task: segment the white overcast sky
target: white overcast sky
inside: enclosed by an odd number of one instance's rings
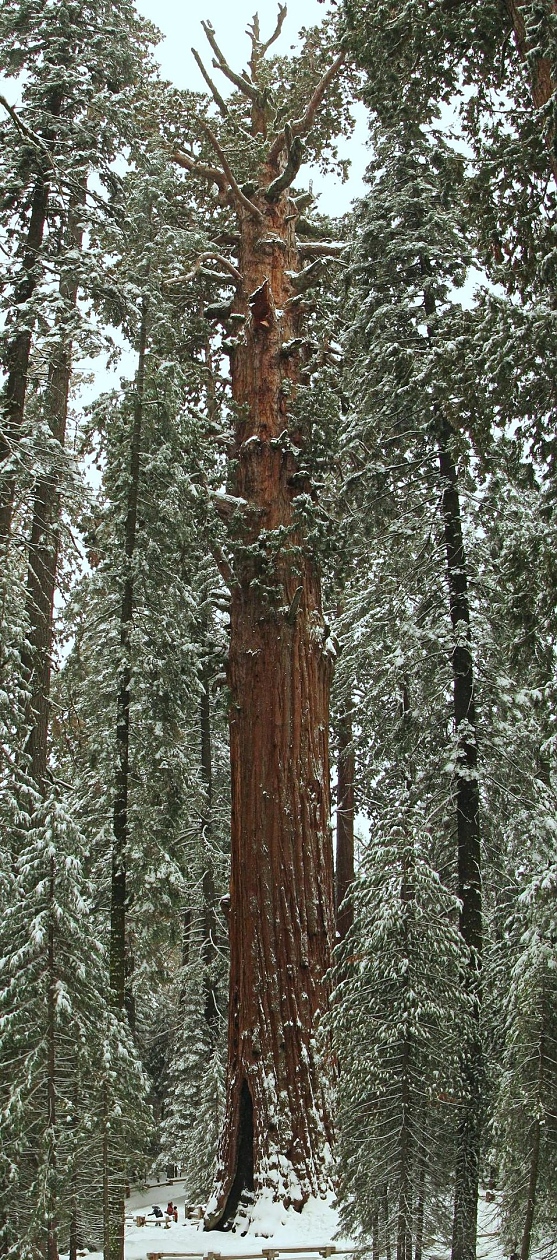
[[[192,45],[196,48],[226,95],[227,81],[211,67],[212,54],[201,26],[202,19],[209,20],[215,29],[217,40],[229,63],[238,71],[246,67],[251,46],[245,30],[256,9],[259,15],[262,37],[267,39],[274,29],[278,10],[276,0],[210,0],[136,0],[139,11],[156,25],[165,37],[154,52],[163,74],[179,88],[207,89],[191,53]],[[351,141],[342,145],[342,156],[350,158],[352,164],[348,182],[343,185],[329,176],[325,179],[317,172],[301,171],[297,181],[302,187],[305,182],[304,175],[313,178],[314,191],[319,194],[319,209],[333,215],[345,213],[354,198],[363,195],[362,177],[369,159],[366,143],[367,131],[364,108],[360,106],[355,109],[356,129]],[[280,38],[274,47],[275,51],[284,55],[299,48],[298,33],[301,27],[321,23],[328,7],[317,0],[291,0]]]

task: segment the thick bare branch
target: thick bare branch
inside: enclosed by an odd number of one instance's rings
[[[246,96],[254,103],[258,103],[258,99],[259,95],[257,90],[251,82],[243,75],[239,75],[234,72],[229,65],[226,60],[216,41],[213,29],[209,22],[203,21],[201,24],[208,41],[215,55],[213,65],[217,68]]]
[[[300,272],[286,272],[297,295],[303,294],[313,287],[325,270],[328,262],[339,261],[332,254],[328,257],[319,256]],[[288,299],[291,302],[296,299]]]
[[[201,126],[219,158],[232,193],[236,201],[239,202],[249,213],[253,217],[263,222],[263,216],[261,212],[244,194],[241,190],[234,176],[224,152],[217,138],[214,134],[206,122],[200,121]]]
[[[287,9],[286,5],[279,4],[277,21],[275,29],[270,39],[263,44],[261,48],[261,56],[265,56],[270,47],[277,41],[281,33],[282,29],[287,13]]]
[[[214,542],[211,545],[211,552],[216,565],[226,587],[231,591],[234,584],[234,576],[233,571],[221,548]]]
[[[242,278],[241,274],[232,262],[218,252],[210,250],[202,253],[197,258],[193,268],[190,272],[185,275],[173,280],[173,284],[188,282],[194,278],[205,261],[210,260],[216,260],[222,268],[229,273],[238,284],[242,283]]]
[[[298,252],[303,257],[316,259],[322,257],[336,259],[341,258],[347,248],[347,244],[318,241],[307,241],[299,244]]]
[[[42,153],[46,155],[50,163],[54,169],[54,164],[47,146],[41,138],[25,124],[14,107],[10,105],[6,98],[0,94],[0,104],[6,111],[20,132],[33,146],[38,148]]]
[[[267,200],[271,203],[278,200],[282,191],[292,184],[301,166],[303,157],[303,145],[301,139],[292,135],[290,124],[286,123],[284,131],[287,148],[287,164],[282,172],[269,186],[265,194]]]
[[[228,118],[229,114],[228,108],[216,85],[209,75],[198,52],[192,46],[191,52],[205,81],[211,92],[215,101],[223,116]]]
[[[292,135],[302,137],[308,134],[314,121],[318,109],[330,85],[338,73],[345,59],[346,55],[344,49],[329,67],[316,87],[303,115],[291,124]],[[270,163],[277,162],[287,142],[283,132],[274,141],[269,152],[268,159]]]
[[[211,183],[215,183],[223,197],[229,190],[229,184],[225,172],[216,168],[210,166],[196,161],[188,155],[180,151],[174,151],[173,156],[173,160],[179,165],[193,174],[197,175]]]

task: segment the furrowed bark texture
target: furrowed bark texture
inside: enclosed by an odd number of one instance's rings
[[[469,1044],[462,1046],[463,1095],[458,1138],[452,1249],[452,1260],[475,1260],[477,1236],[477,1213],[481,1127],[482,1052],[479,1026],[481,998],[482,922],[481,860],[479,816],[479,795],[473,665],[470,645],[468,584],[456,469],[450,448],[450,428],[442,421],[439,442],[439,464],[443,485],[442,500],[450,613],[454,639],[452,657],[454,722],[459,743],[455,782],[458,857],[457,864],[458,895],[461,902],[459,926],[464,941],[469,951],[469,967],[464,983],[473,1000],[474,1027]]]
[[[226,1113],[216,1191],[205,1216],[208,1229],[234,1215],[242,1192],[272,1186],[277,1197],[299,1206],[327,1186],[326,1152],[331,1136],[331,1124],[314,1042],[318,1016],[327,1006],[326,978],[334,930],[332,851],[329,824],[328,720],[331,665],[326,649],[318,566],[305,544],[294,501],[301,492],[311,492],[309,477],[300,469],[303,438],[293,425],[289,400],[298,379],[298,359],[285,344],[298,337],[301,320],[290,273],[300,269],[294,230],[296,208],[286,193],[270,204],[262,195],[257,199],[262,221],[240,206],[239,286],[234,310],[245,315],[245,327],[231,358],[232,389],[237,412],[233,494],[241,501],[229,525],[234,556],[229,665],[232,784],[230,945],[231,959]],[[278,161],[265,169],[261,183],[268,187],[280,174]]]

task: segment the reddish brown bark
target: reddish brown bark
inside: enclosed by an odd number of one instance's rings
[[[513,26],[516,45],[522,60],[530,59],[531,69],[531,76],[532,98],[536,108],[541,108],[549,101],[554,89],[550,62],[548,58],[538,55],[532,56],[532,49],[523,14],[524,4],[514,0],[506,0],[507,9]],[[557,13],[557,5],[556,0],[549,0],[547,7],[548,14]]]
[[[231,358],[232,393],[237,407],[234,492],[241,502],[230,523],[234,554],[229,670],[232,785],[231,964],[226,1115],[216,1193],[207,1213],[207,1226],[234,1215],[242,1190],[270,1185],[285,1202],[299,1205],[328,1184],[324,1158],[332,1130],[314,1043],[319,1013],[327,1006],[326,978],[333,936],[333,876],[329,818],[328,722],[331,663],[326,648],[318,566],[306,547],[294,499],[310,488],[308,476],[301,470],[303,437],[293,426],[290,401],[298,376],[298,358],[283,347],[299,335],[301,319],[292,274],[300,269],[294,226],[297,210],[286,192],[273,202],[258,197],[259,217],[240,206],[239,289],[234,311],[245,315],[245,330]],[[263,171],[262,186],[269,186],[281,172],[278,159]]]
[[[540,55],[534,50],[524,17],[523,10],[525,6],[517,0],[506,0],[506,6],[513,28],[516,46],[522,60],[528,62],[533,103],[536,109],[543,109],[548,103],[554,91],[554,84],[550,59]],[[546,130],[546,141],[548,146],[553,177],[557,180],[557,159],[554,148],[555,130],[553,122],[549,121]],[[557,14],[557,0],[546,0],[547,15]]]
[[[55,464],[39,478],[35,491],[30,541],[27,580],[27,610],[29,625],[27,658],[25,662],[29,683],[29,734],[27,744],[31,774],[40,791],[44,794],[47,774],[53,615],[59,549],[60,485],[60,467]],[[58,348],[50,364],[46,402],[46,413],[53,440],[62,456],[65,438],[71,370],[71,343],[61,331]],[[66,244],[67,248],[80,249],[82,240],[81,205],[74,202],[70,209]],[[63,274],[58,288],[68,310],[73,308],[77,300],[78,284],[76,274]]]

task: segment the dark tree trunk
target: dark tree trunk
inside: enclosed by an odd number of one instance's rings
[[[315,1038],[318,1015],[327,1008],[326,974],[329,967],[334,926],[332,853],[329,829],[329,787],[328,734],[331,661],[326,650],[318,565],[305,543],[294,499],[312,488],[303,461],[304,435],[294,427],[288,402],[298,379],[298,356],[289,348],[300,332],[301,317],[291,273],[300,269],[294,230],[297,209],[286,194],[273,201],[257,196],[261,220],[240,208],[239,284],[235,310],[245,316],[244,334],[231,356],[232,389],[237,412],[233,491],[239,503],[229,522],[234,557],[229,662],[232,792],[230,941],[231,957],[226,1114],[215,1197],[207,1211],[208,1228],[234,1215],[242,1190],[273,1185],[277,1198],[300,1205],[328,1184],[323,1162],[332,1133],[321,1064],[316,1061]],[[268,186],[279,174],[278,164],[263,170],[261,183]]]
[[[110,983],[114,1005],[123,1011],[126,1003],[126,939],[128,819],[131,667],[130,654],[134,597],[133,560],[136,542],[140,463],[147,338],[147,303],[144,299],[140,330],[130,453],[129,477],[124,546],[124,576],[120,615],[121,673],[117,700],[116,723],[116,750],[117,762],[113,819],[110,942]]]
[[[374,1212],[372,1219],[372,1260],[380,1260],[379,1229],[379,1212],[378,1209]]]
[[[424,1150],[420,1157],[419,1163],[418,1194],[416,1208],[416,1215],[415,1238],[414,1260],[422,1260],[423,1251],[424,1229],[425,1189],[426,1155]]]
[[[209,844],[212,828],[213,788],[211,722],[210,687],[210,661],[206,658],[203,665],[201,682],[202,686],[200,705],[201,772],[205,796],[202,822],[204,846],[203,859],[204,864],[203,883],[203,956],[205,967],[205,1017],[209,1027],[214,1028],[218,1021],[218,1005],[215,979],[212,973],[212,968],[216,957],[217,937],[216,894],[212,859]]]
[[[386,1260],[391,1260],[391,1242],[390,1223],[389,1200],[389,1188],[387,1183],[385,1183],[383,1191],[383,1209],[385,1232],[385,1254]]]
[[[520,1260],[529,1260],[538,1183],[542,1122],[541,1118],[542,1108],[543,1083],[545,1071],[545,1043],[543,1024],[540,1031],[537,1088],[537,1100],[538,1108],[537,1113],[532,1123],[530,1135],[530,1161],[528,1183],[528,1193],[521,1245]]]
[[[133,561],[136,543],[138,502],[148,326],[148,303],[144,298],[142,308],[130,451],[129,477],[124,546],[124,576],[120,616],[121,672],[117,699],[116,722],[116,768],[113,827],[110,934],[110,984],[113,1003],[118,1010],[126,1012],[133,1031],[134,1007],[132,993],[128,992],[126,982],[133,973],[133,957],[128,949],[127,928],[127,872],[129,829],[128,809],[130,766],[129,752],[130,746],[131,637],[134,603]],[[108,1198],[109,1222],[105,1224],[105,1247],[104,1260],[124,1260],[125,1233],[124,1229],[125,1209],[123,1176],[118,1168],[114,1177],[110,1164],[107,1173],[109,1179]]]
[[[56,1006],[58,994],[58,985],[55,961],[55,923],[54,910],[55,888],[55,866],[53,857],[50,862],[49,897],[49,916],[47,953],[48,969],[47,1010],[47,1141],[48,1163],[47,1234],[46,1260],[58,1260],[58,1234],[56,1172],[57,1166],[56,1119]]]
[[[0,428],[0,548],[4,545],[10,534],[16,480],[14,471],[8,469],[8,463],[18,443],[23,421],[33,331],[26,308],[36,288],[40,275],[38,266],[48,210],[50,161],[46,158],[42,163],[37,175],[32,199],[28,230],[23,252],[20,278],[14,292],[13,310],[10,314],[14,327],[13,335],[8,341],[5,353],[6,381],[3,400],[4,422]],[[54,119],[59,115],[63,98],[59,90],[52,94],[49,110]],[[52,142],[54,135],[52,129],[47,129],[44,138],[46,142]]]
[[[339,722],[338,733],[338,755],[336,865],[335,880],[336,926],[338,940],[344,940],[353,922],[353,906],[349,903],[343,905],[348,891],[354,879],[354,791],[355,757],[352,735],[352,725],[350,715],[345,713]]]
[[[72,355],[71,343],[61,330],[58,349],[50,364],[45,409],[55,449],[59,451],[48,471],[41,476],[35,489],[27,578],[28,647],[24,664],[29,686],[29,733],[27,743],[31,775],[43,795],[46,790],[54,598],[56,585],[59,545],[59,524],[61,500],[60,485],[61,467],[56,465],[56,459],[62,460],[66,429]],[[83,230],[81,224],[82,196],[70,206],[66,239],[66,248],[77,250],[81,248]],[[62,275],[59,288],[66,310],[74,308],[77,302],[78,282],[74,273]]]
[[[454,639],[452,657],[454,722],[458,741],[458,756],[454,787],[456,802],[458,854],[457,869],[457,891],[461,902],[460,930],[468,951],[469,963],[465,986],[472,999],[474,1027],[468,1044],[463,1047],[462,1063],[464,1100],[460,1112],[457,1155],[452,1252],[452,1260],[476,1260],[477,1213],[481,1127],[481,1099],[482,1055],[479,1024],[481,999],[482,921],[481,865],[477,763],[476,721],[466,560],[463,538],[456,467],[451,452],[451,430],[446,422],[441,421],[439,440],[439,463],[442,480],[442,501],[450,613]]]
[[[536,1117],[532,1125],[531,1132],[531,1145],[527,1203],[521,1245],[520,1260],[529,1260],[536,1198],[539,1167],[541,1128],[540,1118]]]
[[[397,1232],[397,1260],[408,1260],[409,1252],[411,1260],[412,1238],[412,1098],[411,1090],[412,1056],[412,1045],[410,1032],[407,1026],[403,1032],[403,1038],[401,1060],[401,1115],[398,1142],[399,1182]],[[414,915],[414,886],[413,863],[405,856],[400,898],[403,904],[404,924],[404,941],[403,948],[404,956],[408,959],[410,955],[410,923]]]

